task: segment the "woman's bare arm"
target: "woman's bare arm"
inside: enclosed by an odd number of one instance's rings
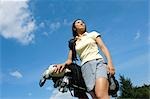
[[[72,50],[69,50],[68,57],[65,63],[66,64],[68,65],[72,63]]]
[[[102,40],[101,37],[97,37],[96,39],[96,43],[97,43],[99,47],[102,51],[106,58],[108,63],[108,67],[110,74],[114,74],[115,72],[114,66],[113,65],[111,56],[109,51]]]

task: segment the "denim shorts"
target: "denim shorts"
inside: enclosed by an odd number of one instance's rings
[[[90,91],[94,89],[95,83],[97,78],[103,77],[107,79],[108,79],[107,74],[108,74],[106,65],[103,60],[104,59],[96,59],[89,61],[85,63],[81,66],[82,75],[84,79],[87,89],[87,91]]]

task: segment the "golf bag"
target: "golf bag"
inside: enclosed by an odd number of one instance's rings
[[[40,80],[39,84],[41,88],[43,86],[46,80],[52,80],[54,83],[54,88],[58,88],[59,91],[63,93],[68,91],[68,90],[70,91],[72,96],[76,97],[80,97],[83,93],[87,92],[86,86],[84,80],[82,76],[81,67],[74,63],[73,63],[69,65],[66,65],[64,70],[61,73],[57,74],[53,72],[56,67],[54,66],[56,65],[50,65],[44,72],[41,79]],[[108,75],[109,81],[109,94],[114,97],[118,96],[117,95],[117,91],[119,90],[119,86],[118,81],[114,78],[116,77],[112,76]]]

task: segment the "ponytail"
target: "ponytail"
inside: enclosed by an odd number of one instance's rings
[[[72,39],[71,39],[67,42],[69,42],[68,47],[69,45],[70,50],[72,50],[72,61],[74,61],[78,60],[77,57],[75,48],[76,44],[75,41],[76,43],[76,39],[74,38]]]

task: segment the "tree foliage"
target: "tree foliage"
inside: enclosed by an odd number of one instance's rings
[[[121,96],[120,94],[119,98],[133,98],[131,99],[135,98],[138,99],[136,98],[140,99],[139,98],[145,99],[149,99],[150,97],[150,85],[148,85],[144,84],[144,85],[140,87],[136,86],[134,87],[130,79],[129,78],[125,78],[125,77],[120,75],[120,80],[119,78],[120,82],[120,88]]]

